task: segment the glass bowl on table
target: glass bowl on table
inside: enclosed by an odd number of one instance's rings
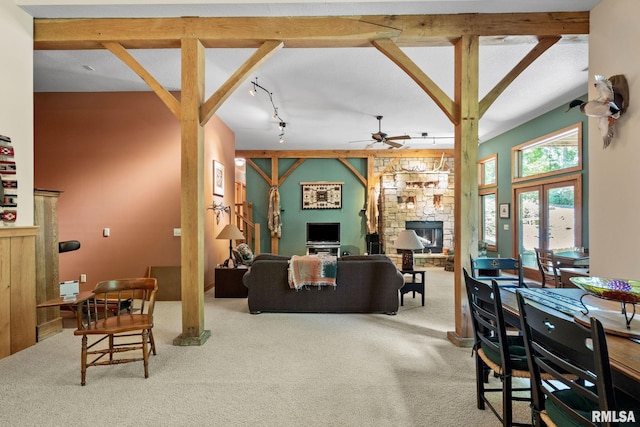
[[[582,296],[590,295],[609,300],[616,301],[621,303],[621,310],[625,317],[627,329],[630,329],[630,324],[635,315],[635,304],[640,302],[640,281],[634,280],[627,280],[596,277],[573,277],[569,280],[579,288],[588,293]],[[630,315],[627,309],[627,304],[631,304],[633,309]]]

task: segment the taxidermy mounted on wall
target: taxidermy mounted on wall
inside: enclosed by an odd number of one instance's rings
[[[587,102],[580,100],[574,100],[569,104],[569,109],[578,106],[581,112],[587,116],[598,118],[598,125],[603,141],[603,148],[607,148],[613,139],[615,122],[626,112],[629,102],[629,92],[627,80],[624,75],[614,75],[608,79],[600,75],[595,75],[595,85],[598,95],[596,99]]]

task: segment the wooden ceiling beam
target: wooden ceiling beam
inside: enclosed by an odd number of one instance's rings
[[[131,55],[119,43],[111,42],[105,42],[104,47],[110,51],[131,69],[149,85],[149,86],[164,103],[179,121],[181,118],[181,109],[180,102],[163,86]]]
[[[439,107],[455,126],[459,120],[458,112],[459,110],[451,98],[416,64],[390,39],[381,39],[373,41],[373,45],[406,73]]]
[[[443,153],[448,157],[454,156],[454,150],[450,149],[428,149],[424,150],[414,149],[387,149],[383,150],[286,150],[282,151],[278,150],[237,150],[234,157],[247,159],[264,158],[294,158],[298,159],[317,158],[367,158],[371,156],[377,157],[394,158],[412,158],[416,157],[427,158],[435,158],[440,159]]]
[[[340,162],[350,170],[361,182],[366,188],[367,186],[367,178],[366,178],[346,159],[340,157],[336,159]]]
[[[244,63],[233,74],[203,105],[200,114],[200,122],[202,126],[214,115],[217,110],[232,93],[257,69],[283,47],[283,42],[273,40],[264,42],[260,48]]]
[[[386,27],[359,21],[356,17],[298,17],[294,18],[270,17],[234,17],[230,18],[120,18],[98,19],[35,19],[34,24],[34,49],[100,49],[104,41],[117,41],[127,48],[178,48],[180,39],[187,37],[196,37],[206,48],[225,47],[259,48],[265,40],[282,40],[287,47],[345,47],[370,46],[370,40],[383,37],[397,37],[400,31]]]
[[[559,36],[548,36],[544,37],[540,37],[538,44],[489,92],[480,102],[479,107],[479,114],[481,118],[495,101],[519,75],[541,55],[558,42],[562,38]]]
[[[193,17],[171,18],[120,18],[34,19],[34,50],[58,50],[103,49],[103,43],[116,41],[127,49],[180,48],[180,39],[187,37],[198,38],[205,48],[258,48],[267,40],[281,40],[286,47],[300,48],[327,47],[369,47],[373,40],[388,38],[393,40],[401,47],[415,46],[450,45],[464,35],[491,36],[543,36],[551,34],[574,35],[586,35],[589,31],[589,12],[545,12],[537,13],[364,16],[334,17]]]
[[[479,14],[405,15],[375,16],[362,16],[359,20],[400,30],[401,34],[395,41],[400,47],[419,46],[429,46],[438,41],[442,44],[452,44],[463,35],[484,37],[499,36],[543,36],[551,34],[576,35],[589,35],[589,11],[583,12],[554,12],[520,13]]]

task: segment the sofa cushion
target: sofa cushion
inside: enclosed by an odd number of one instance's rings
[[[341,261],[358,261],[367,260],[365,261],[374,260],[387,260],[392,261],[386,255],[380,254],[373,254],[371,255],[351,255],[343,256],[338,259]]]
[[[267,253],[261,253],[263,254],[256,255],[253,259],[253,263],[263,260],[284,260],[288,261],[291,257]]]

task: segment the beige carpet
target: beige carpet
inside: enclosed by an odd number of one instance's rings
[[[420,306],[420,297],[405,296],[405,304],[396,316],[348,314],[248,314],[246,299],[214,299],[212,291],[205,294],[205,328],[211,330],[212,337],[201,347],[174,347],[171,341],[181,333],[180,302],[159,302],[156,309],[155,335],[159,354],[150,360],[150,377],[144,380],[142,363],[90,368],[87,373],[87,386],[80,387],[80,339],[68,329],[25,350],[0,361],[0,426],[77,426],[100,425],[129,426],[453,426],[499,426],[498,421],[489,410],[481,411],[476,408],[473,360],[470,349],[457,348],[446,339],[446,332],[454,329],[453,300],[453,273],[432,267],[427,274],[426,307]],[[528,408],[524,405],[518,412],[518,420],[528,418]]]

